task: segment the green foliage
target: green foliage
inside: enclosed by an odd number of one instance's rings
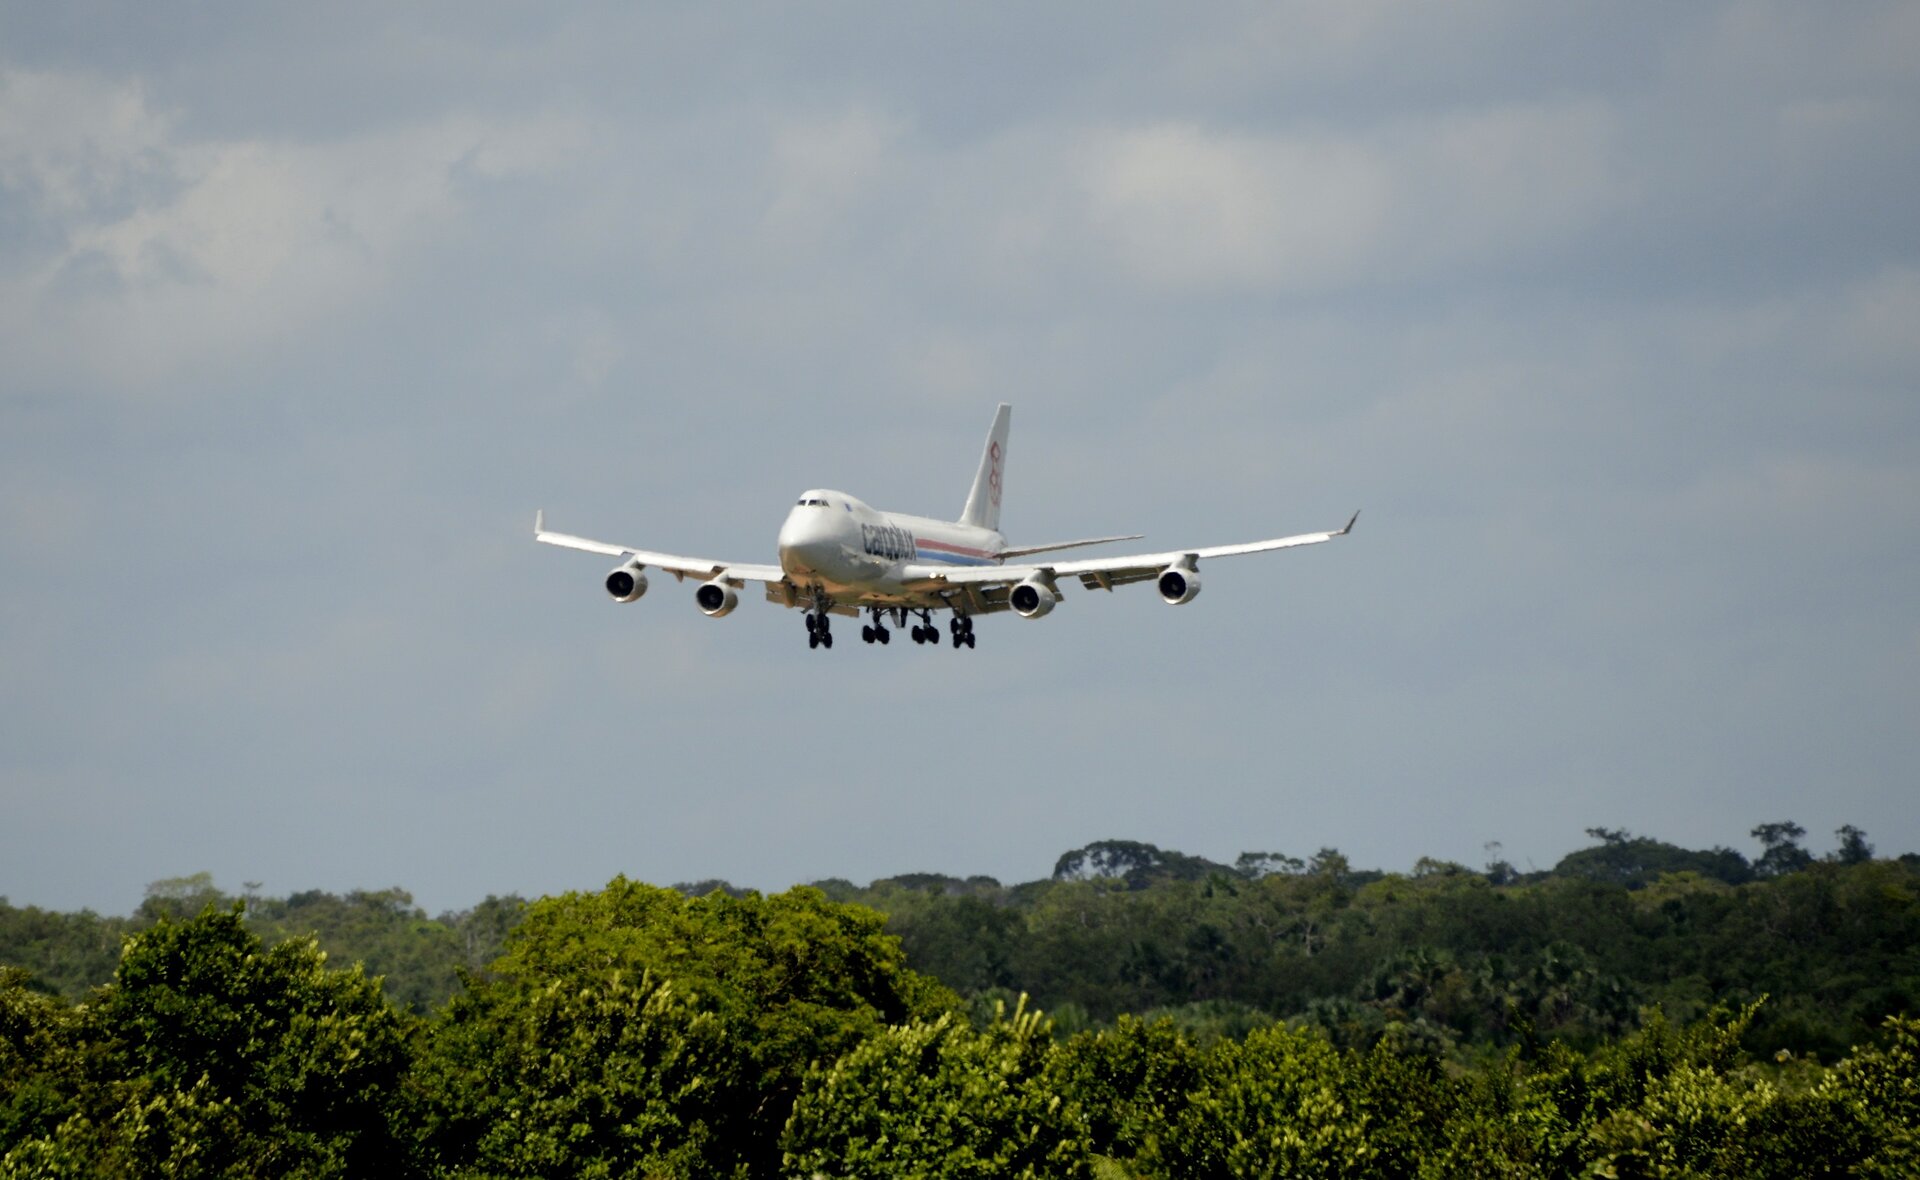
[[[771,1174],[779,1162],[778,1138],[810,1065],[837,1060],[888,1025],[937,1018],[959,1006],[952,993],[908,969],[898,944],[870,909],[830,902],[816,890],[801,887],[778,896],[687,895],[618,878],[598,893],[565,895],[532,904],[485,979],[475,978],[436,1028],[421,1080],[431,1148],[445,1167],[513,1175],[547,1174],[562,1147],[603,1163],[610,1176],[643,1166],[674,1175]],[[636,1110],[659,1104],[662,1116],[631,1131]],[[514,1119],[512,1132],[493,1130],[504,1117]]]
[[[718,1018],[698,1011],[668,983],[612,968],[594,978],[557,979],[516,990],[496,984],[455,999],[442,1016],[414,1078],[423,1138],[433,1159],[449,1174],[513,1176],[701,1176],[725,1173],[707,1165],[729,1155],[712,1113],[753,1102]]]
[[[1758,824],[1749,834],[1763,845],[1763,855],[1754,862],[1754,872],[1761,877],[1775,877],[1803,870],[1813,862],[1812,856],[1798,842],[1806,834],[1803,826],[1791,821]]]
[[[421,1016],[457,992],[460,972],[480,970],[496,957],[525,903],[517,898],[491,897],[470,909],[429,920],[403,889],[333,893],[302,891],[284,899],[247,897],[246,924],[267,943],[315,938],[339,961],[358,961],[386,980],[387,994]],[[224,910],[238,901],[215,888],[211,874],[204,872],[152,882],[133,918],[104,918],[87,911],[70,915],[9,906],[0,898],[0,962],[32,970],[32,985],[77,1000],[110,979],[119,961],[121,940],[165,918],[181,921],[211,906]]]
[[[31,1176],[549,1176],[1000,1175],[1131,1177],[1315,1175],[1743,1177],[1920,1175],[1920,858],[1874,860],[1862,833],[1842,828],[1839,852],[1736,885],[1701,869],[1510,876],[1428,861],[1408,875],[1356,872],[1330,849],[1305,864],[1254,853],[1235,871],[1162,871],[1207,863],[1145,846],[1089,846],[1109,859],[1152,855],[1143,872],[1026,884],[918,873],[833,892],[883,907],[889,917],[807,888],[772,897],[721,889],[696,897],[627,882],[533,904],[499,898],[431,920],[401,891],[299,894],[179,916],[196,899],[221,896],[206,874],[155,883],[134,920],[0,907],[0,958],[42,973],[0,968],[0,1180]],[[359,968],[337,972],[304,931],[404,980],[399,1001],[434,1018],[416,1022]],[[1030,981],[1058,1000],[1055,1023],[998,1001]],[[1646,841],[1602,828],[1600,850],[1648,868]],[[908,964],[936,964],[972,996],[969,1005]],[[98,975],[101,944],[131,929],[124,955]],[[1773,847],[1799,846],[1794,825],[1764,825]]]
[[[1232,1000],[1217,999],[1196,1001],[1181,1005],[1153,1009],[1141,1014],[1139,1018],[1150,1022],[1167,1021],[1198,1046],[1205,1047],[1222,1038],[1239,1039],[1274,1022],[1273,1015],[1253,1006]]]
[[[982,897],[895,888],[888,882],[876,882],[868,902],[883,907],[889,915],[888,928],[899,937],[909,961],[919,970],[966,994],[1011,988],[1015,980],[1014,947],[1026,930],[1021,912]]]
[[[1790,1094],[1753,1068],[1741,1066],[1740,1041],[1760,1008],[1754,1004],[1728,1020],[1710,1020],[1677,1030],[1658,1017],[1642,1031],[1597,1055],[1586,1071],[1591,1100],[1581,1117],[1592,1172],[1600,1176],[1693,1177],[1795,1177],[1850,1174],[1869,1146],[1868,1130],[1842,1104],[1823,1094]]]
[[[1131,1016],[1121,1016],[1112,1029],[1077,1034],[1062,1045],[1053,1070],[1054,1082],[1064,1097],[1083,1111],[1092,1148],[1103,1155],[1132,1158],[1148,1152],[1166,1127],[1180,1117],[1201,1080],[1203,1054],[1170,1019],[1147,1021]]]
[[[248,922],[267,941],[315,938],[340,960],[360,962],[386,980],[389,996],[421,1016],[446,1001],[459,989],[459,972],[479,970],[496,956],[524,904],[519,899],[491,897],[472,909],[433,920],[413,904],[412,896],[400,888],[334,894],[315,890],[293,894],[284,900],[255,899],[248,904]]]
[[[288,942],[266,950],[246,928],[238,911],[208,911],[186,922],[163,920],[128,943],[115,978],[88,1007],[53,1015],[30,1008],[20,987],[6,988],[7,1044],[24,1079],[9,1094],[3,1175],[230,1175],[339,1176],[405,1173],[407,1154],[394,1126],[399,1080],[407,1067],[409,1023],[358,970],[330,971],[315,944]]]
[[[1841,864],[1851,865],[1864,863],[1872,859],[1873,851],[1872,845],[1867,842],[1864,831],[1851,823],[1836,829],[1835,834],[1840,843],[1830,858]]]
[[[1080,881],[1098,879],[1119,879],[1132,889],[1144,889],[1158,882],[1199,880],[1215,874],[1232,874],[1234,869],[1207,860],[1136,841],[1106,840],[1095,842],[1064,854],[1057,860],[1053,873],[1055,881]]]
[[[1201,1084],[1161,1138],[1148,1141],[1148,1165],[1174,1178],[1228,1176],[1238,1178],[1367,1176],[1375,1173],[1380,1150],[1369,1134],[1376,1114],[1339,1051],[1316,1033],[1275,1025],[1248,1036],[1244,1042],[1219,1041],[1203,1066]]]
[[[1365,1048],[1387,1034],[1459,1051],[1558,1037],[1589,1048],[1632,1027],[1640,1005],[1657,1002],[1682,1019],[1700,1015],[1717,1002],[1776,996],[1749,1031],[1748,1049],[1764,1056],[1781,1049],[1831,1060],[1868,1036],[1884,1017],[1920,1011],[1920,861],[1813,862],[1800,871],[1732,884],[1752,875],[1736,852],[1690,852],[1605,829],[1597,854],[1626,858],[1589,874],[1574,857],[1562,872],[1499,886],[1480,873],[1433,871],[1421,876],[1359,874],[1328,849],[1315,857],[1311,871],[1264,871],[1264,857],[1249,871],[1133,887],[1123,876],[1042,882],[984,894],[900,889],[884,883],[845,895],[883,910],[913,964],[969,994],[1028,991],[1051,1012],[1076,1005],[1095,1021],[1204,1003],[1239,1005],[1241,1011],[1308,1018],[1346,1045]],[[1375,990],[1383,975],[1408,972],[1413,953],[1434,956],[1430,978]]]
[[[101,917],[88,910],[66,915],[33,907],[13,907],[0,898],[0,964],[27,969],[32,975],[24,986],[75,999],[110,979],[118,963],[122,939],[133,925],[125,918]]]
[[[1731,849],[1691,850],[1644,837],[1631,837],[1625,832],[1591,829],[1604,838],[1600,845],[1570,853],[1555,866],[1552,874],[1563,877],[1579,877],[1637,889],[1648,886],[1667,874],[1690,873],[1737,885],[1753,879],[1754,870],[1740,853]]]
[[[186,876],[162,879],[149,883],[143,900],[135,915],[146,924],[165,918],[180,920],[188,919],[210,907],[224,909],[235,900],[218,889],[210,872],[202,871]]]
[[[49,1136],[73,1111],[79,1085],[76,1014],[62,1002],[29,989],[25,971],[0,967],[0,1154],[19,1142]]]
[[[1057,1051],[1043,1015],[1026,1011],[1023,1000],[1013,1013],[978,1031],[952,1013],[880,1030],[839,1060],[812,1070],[785,1130],[786,1164],[789,1174],[1006,1179],[1088,1176],[1088,1146],[1078,1107],[1052,1084],[1048,1069]]]
[[[1828,1100],[1867,1128],[1871,1152],[1858,1168],[1861,1175],[1890,1178],[1920,1176],[1920,1020],[1895,1018],[1886,1021],[1882,1045],[1858,1050],[1822,1080],[1815,1097]]]

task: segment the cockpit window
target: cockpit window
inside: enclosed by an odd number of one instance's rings
[[[797,502],[798,506],[820,506],[825,507],[828,503],[825,499],[815,498],[803,498]]]

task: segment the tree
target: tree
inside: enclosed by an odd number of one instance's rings
[[[1233,870],[1205,859],[1135,841],[1108,840],[1098,841],[1064,854],[1057,860],[1053,875],[1054,881],[1077,881],[1106,878],[1124,879],[1130,889],[1144,889],[1157,882],[1173,880],[1200,880],[1212,874],[1231,874]]]
[[[684,1176],[772,1174],[779,1168],[779,1135],[810,1066],[835,1060],[884,1027],[935,1018],[958,1007],[957,996],[907,968],[898,943],[871,909],[833,902],[806,886],[770,897],[716,893],[694,897],[617,878],[599,893],[569,893],[532,903],[485,978],[472,978],[435,1031],[423,1070],[430,1146],[445,1161],[482,1172],[553,1169],[559,1143],[578,1142],[613,1175],[646,1165]],[[663,1116],[632,1132],[622,1129],[657,1104]],[[509,1111],[522,1112],[505,1131],[499,1119]]]
[[[453,930],[459,945],[462,964],[469,972],[482,970],[502,952],[508,934],[520,920],[527,904],[525,900],[515,895],[499,896],[489,894],[479,905],[463,911],[443,913],[437,921]]]
[[[1309,874],[1323,877],[1335,882],[1343,882],[1352,874],[1351,866],[1348,858],[1333,847],[1322,847],[1309,861],[1307,870]]]
[[[1866,841],[1866,832],[1850,823],[1836,830],[1835,835],[1839,841],[1839,846],[1832,858],[1843,865],[1861,864],[1871,860],[1873,856],[1873,846]]]
[[[785,1130],[785,1162],[788,1174],[1040,1180],[1044,1177],[1088,1176],[1088,1145],[1077,1104],[1063,1100],[1051,1084],[1048,1068],[1056,1052],[1046,1019],[1021,999],[1009,1018],[1002,1007],[999,1018],[978,1033],[954,1013],[880,1030],[832,1065],[822,1063],[811,1070]]]
[[[210,872],[203,871],[186,876],[156,880],[147,886],[144,900],[136,912],[138,917],[150,921],[165,917],[184,919],[198,914],[209,906],[224,907],[231,899],[216,888]]]
[[[1761,843],[1764,849],[1763,855],[1753,863],[1755,872],[1762,877],[1776,877],[1801,870],[1812,864],[1812,856],[1797,842],[1807,834],[1802,826],[1791,821],[1758,824],[1750,834]]]
[[[408,1174],[410,1154],[394,1131],[400,1080],[409,1063],[409,1023],[359,970],[332,971],[312,941],[285,942],[266,950],[245,927],[238,905],[181,922],[166,919],[129,941],[115,980],[70,1018],[71,1067],[50,1053],[52,1082],[38,1092],[58,1096],[7,1158],[26,1174],[235,1176]],[[62,1117],[49,1131],[49,1113]]]
[[[0,1157],[21,1142],[48,1137],[76,1111],[81,1084],[78,1022],[72,1009],[60,1001],[31,989],[26,971],[15,968],[0,968]]]
[[[1499,886],[1511,885],[1519,880],[1520,874],[1513,864],[1503,857],[1503,844],[1499,841],[1487,841],[1483,846],[1488,858],[1483,870],[1489,883]]]
[[[1377,1147],[1370,1141],[1369,1129],[1377,1114],[1362,1098],[1347,1061],[1319,1034],[1275,1024],[1240,1041],[1217,1042],[1204,1067],[1200,1086],[1161,1140],[1149,1144],[1146,1161],[1153,1173],[1179,1177],[1227,1176],[1253,1178],[1362,1176],[1376,1174]]]
[[[1256,880],[1272,874],[1297,874],[1305,871],[1306,863],[1301,858],[1290,856],[1280,852],[1242,852],[1236,859],[1234,868],[1241,876]]]
[[[1869,1153],[1858,1174],[1887,1178],[1920,1175],[1920,1020],[1895,1017],[1884,1022],[1881,1045],[1860,1048],[1822,1080],[1818,1093],[1844,1104],[1848,1112],[1870,1128]]]
[[[33,973],[21,986],[60,995],[74,1001],[111,979],[119,961],[122,938],[131,926],[128,919],[98,916],[90,911],[68,914],[51,912],[32,907],[15,908],[0,898],[0,963],[23,968]]]
[[[1136,1158],[1184,1112],[1192,1092],[1199,1087],[1204,1056],[1170,1019],[1147,1020],[1123,1014],[1111,1029],[1077,1034],[1060,1047],[1052,1074],[1063,1099],[1077,1105],[1084,1115],[1092,1151],[1122,1159]]]
[[[502,985],[488,985],[454,1000],[444,1014],[414,1080],[421,1097],[422,1136],[434,1156],[455,1172],[511,1176],[575,1175],[701,1177],[728,1173],[711,1165],[734,1154],[716,1139],[726,1128],[709,1115],[715,1108],[751,1104],[751,1089],[717,1016],[697,1010],[687,995],[643,970],[637,975],[615,968],[593,976],[555,980],[509,993]]]
[[[1568,854],[1554,867],[1554,875],[1584,878],[1623,885],[1631,889],[1645,888],[1667,874],[1692,872],[1736,885],[1751,879],[1753,873],[1745,858],[1732,849],[1691,850],[1646,837],[1634,837],[1622,830],[1588,829],[1589,834],[1601,839],[1601,844]]]
[[[458,988],[458,969],[471,963],[454,928],[447,921],[433,922],[415,905],[411,894],[397,886],[378,890],[352,890],[341,896],[318,890],[298,892],[285,899],[259,899],[248,905],[248,923],[267,941],[314,938],[340,959],[364,963],[370,972],[385,976],[387,995],[420,1016],[446,1001]]]

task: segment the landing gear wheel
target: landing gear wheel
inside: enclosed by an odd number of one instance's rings
[[[831,634],[823,632],[820,636],[820,641],[822,645],[829,649],[833,646],[833,640]]]
[[[863,642],[870,644],[874,643],[876,639],[874,628],[869,625],[863,625],[862,632]]]
[[[890,641],[890,632],[884,627],[875,628],[875,635],[878,642],[882,645],[887,645]]]
[[[806,629],[810,635],[816,631],[817,627],[817,620],[815,614],[809,613],[805,616],[805,621]]]
[[[976,645],[977,641],[970,629],[964,637],[966,645],[969,649],[973,649]]]
[[[820,636],[810,630],[808,642],[810,650],[818,647],[820,642]]]

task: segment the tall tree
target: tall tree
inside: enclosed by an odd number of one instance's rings
[[[330,970],[316,945],[304,940],[266,948],[247,930],[238,906],[181,922],[165,920],[129,941],[115,980],[70,1017],[71,1066],[52,1068],[53,1083],[40,1091],[65,1104],[41,1110],[34,1137],[16,1144],[7,1158],[24,1161],[22,1174],[253,1176],[407,1175],[411,1166],[406,1141],[395,1135],[400,1080],[409,1064],[409,1022],[358,969]]]
[[[1864,863],[1873,858],[1873,846],[1866,841],[1866,832],[1852,824],[1846,824],[1835,830],[1835,835],[1840,843],[1833,857],[1838,863],[1849,865]]]
[[[1753,863],[1756,873],[1764,877],[1775,877],[1802,870],[1812,863],[1813,858],[1798,842],[1807,834],[1802,826],[1791,821],[1758,824],[1750,834],[1763,845],[1763,855]]]
[[[810,1066],[837,1059],[886,1026],[936,1017],[959,1006],[952,992],[908,969],[898,943],[871,909],[832,902],[805,886],[773,897],[690,896],[618,878],[598,893],[570,893],[533,903],[485,978],[472,979],[437,1028],[421,1074],[432,1150],[456,1166],[491,1174],[551,1174],[563,1143],[582,1144],[568,1170],[623,1175],[654,1169],[677,1176],[772,1175],[779,1169],[779,1135]]]

